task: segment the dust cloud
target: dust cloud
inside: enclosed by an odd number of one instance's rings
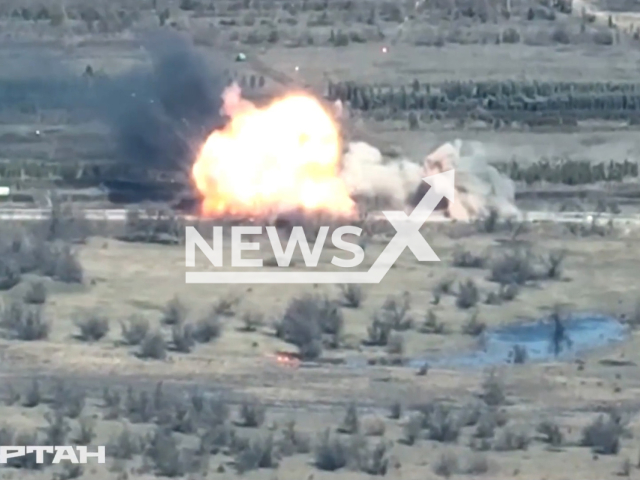
[[[463,143],[460,139],[449,143],[445,143],[426,156],[422,165],[407,159],[385,161],[380,151],[373,146],[360,142],[351,143],[343,159],[342,177],[354,196],[369,198],[376,197],[384,199],[385,208],[400,208],[409,204],[415,205],[430,187],[422,181],[423,177],[455,169],[456,192],[454,202],[442,202],[441,206],[449,218],[460,220],[471,220],[487,216],[492,210],[506,218],[519,216],[519,211],[515,204],[515,187],[512,181],[489,164],[489,159],[481,144],[475,142]]]

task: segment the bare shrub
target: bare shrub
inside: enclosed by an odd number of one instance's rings
[[[530,437],[523,427],[516,427],[506,426],[500,430],[496,437],[494,444],[494,450],[499,451],[505,451],[526,450],[530,442]]]
[[[242,320],[243,324],[242,331],[249,332],[254,332],[264,325],[264,314],[259,312],[251,311],[247,311],[242,316]]]
[[[498,231],[501,225],[500,219],[500,215],[497,209],[491,207],[488,214],[484,216],[476,222],[477,227],[479,232],[486,233],[494,233]]]
[[[474,401],[466,403],[459,412],[461,422],[464,427],[468,427],[476,425],[480,420],[484,412],[485,408],[484,404],[481,401]]]
[[[314,452],[314,462],[316,467],[320,470],[333,472],[347,466],[349,451],[347,445],[344,444],[339,437],[332,435],[330,429],[326,429],[319,439]]]
[[[201,414],[203,419],[206,421],[208,425],[220,425],[225,423],[229,420],[230,414],[230,410],[228,405],[222,398],[218,397],[213,398],[209,397]]]
[[[413,327],[413,320],[408,316],[411,306],[411,297],[409,292],[404,292],[400,297],[392,296],[387,297],[381,308],[380,313],[382,320],[388,323],[393,330],[402,331],[410,329]]]
[[[141,216],[139,210],[128,210],[125,227],[125,234],[119,238],[124,241],[135,242],[155,243],[167,245],[174,245],[179,243],[184,237],[184,222],[176,216],[175,212],[165,208],[148,208],[145,213],[146,217]],[[157,15],[163,22],[167,20],[169,16],[169,9],[165,9]]]
[[[231,295],[230,296],[223,298],[218,299],[212,306],[212,311],[217,315],[227,317],[233,317],[235,314],[235,309],[240,304],[241,298],[237,296]]]
[[[167,477],[180,477],[184,475],[188,472],[186,457],[185,452],[179,448],[178,441],[168,429],[158,427],[152,435],[148,439],[149,444],[144,454],[151,462],[154,468],[156,475]]]
[[[0,261],[0,290],[9,290],[20,283],[22,276],[21,277],[20,265],[14,260],[10,258],[2,258]]]
[[[364,343],[371,346],[387,346],[392,332],[392,328],[390,323],[385,321],[378,313],[375,313],[370,325],[367,330],[368,336]]]
[[[563,441],[563,435],[558,424],[550,420],[544,420],[537,425],[536,430],[541,435],[544,442],[549,444],[553,446],[558,446],[562,445]]]
[[[252,470],[263,468],[277,468],[279,462],[275,452],[275,448],[272,434],[269,434],[265,436],[261,436],[250,441],[247,447],[239,451],[236,456],[234,464],[238,473],[243,473]]]
[[[426,314],[423,323],[419,326],[418,330],[420,333],[431,334],[443,334],[447,333],[447,328],[445,322],[438,322],[437,316],[433,310],[429,310]]]
[[[46,445],[63,445],[67,443],[67,439],[71,429],[69,423],[60,411],[55,411],[45,413],[45,419],[48,425],[45,427]]]
[[[620,439],[624,431],[624,428],[620,420],[609,413],[608,417],[601,415],[582,430],[581,446],[590,447],[595,452],[601,454],[617,454],[620,449]]]
[[[393,402],[390,407],[389,418],[394,419],[396,420],[401,418],[403,410],[403,407],[401,402],[397,401]]]
[[[120,394],[116,391],[112,391],[105,387],[103,390],[103,408],[105,411],[103,419],[108,420],[113,420],[119,418],[121,411],[121,398]]]
[[[34,378],[24,395],[23,398],[22,406],[26,408],[33,408],[39,405],[43,400],[39,381]]]
[[[296,430],[296,421],[293,420],[286,422],[282,431],[282,438],[279,444],[279,450],[283,455],[306,454],[311,451],[311,447],[310,438],[305,434]]]
[[[508,251],[498,258],[494,260],[490,266],[490,280],[498,283],[507,285],[511,284],[522,285],[539,278],[538,272],[536,270],[536,260],[532,253],[528,250],[514,248]]]
[[[4,230],[0,238],[0,289],[8,289],[19,283],[22,273],[38,273],[64,282],[79,283],[83,282],[83,271],[72,246],[64,241],[56,240],[56,233],[50,233],[49,225],[45,222],[36,224],[33,228],[12,230]]]
[[[121,322],[121,329],[123,341],[126,345],[133,346],[139,345],[147,336],[150,329],[150,325],[148,320],[142,317],[132,316],[125,322]]]
[[[389,338],[386,348],[388,354],[393,355],[403,355],[405,350],[405,342],[404,338],[401,334],[397,333],[392,333]]]
[[[256,401],[246,401],[241,404],[239,413],[240,419],[238,423],[239,426],[250,428],[258,428],[264,423],[266,416],[266,409],[263,405]]]
[[[615,42],[615,38],[611,30],[599,30],[593,33],[592,38],[593,42],[597,45],[612,46]]]
[[[487,405],[494,406],[498,406],[504,404],[506,400],[506,395],[504,391],[504,386],[494,370],[491,370],[482,383],[482,390],[481,397]]]
[[[180,323],[172,326],[172,339],[171,346],[173,350],[183,353],[190,353],[195,345],[194,333],[194,329],[192,325],[187,323]]]
[[[44,282],[40,281],[36,281],[29,284],[28,288],[24,296],[24,302],[28,304],[37,305],[41,305],[46,303],[47,297],[47,290]]]
[[[478,454],[471,454],[466,457],[463,463],[461,470],[462,473],[473,475],[481,475],[488,472],[489,468],[489,464],[486,456]]]
[[[2,309],[0,321],[0,326],[6,330],[9,338],[26,341],[34,341],[47,339],[51,329],[51,323],[45,319],[43,312],[42,306],[38,305],[34,306],[18,302],[14,302]]]
[[[276,326],[276,335],[284,340],[297,346],[303,359],[316,359],[322,354],[323,343],[331,347],[337,347],[342,333],[344,321],[338,305],[325,298],[312,295],[304,295],[304,296],[292,299],[285,312],[282,319]]]
[[[364,294],[363,290],[361,286],[356,284],[346,284],[340,285],[341,297],[341,301],[342,305],[348,308],[359,308],[364,300]]]
[[[73,440],[76,444],[81,445],[89,445],[93,441],[96,436],[95,429],[95,423],[93,419],[88,417],[81,417],[78,421],[78,432],[74,435]]]
[[[409,129],[412,130],[419,130],[420,126],[420,120],[418,114],[414,111],[410,111],[408,115],[408,119]]]
[[[434,305],[439,305],[440,302],[442,298],[442,293],[436,288],[434,288],[432,293],[433,297],[431,301],[431,304]]]
[[[188,307],[177,297],[173,297],[167,304],[164,309],[162,317],[161,322],[166,325],[176,325],[181,324],[185,320],[188,313]]]
[[[383,436],[386,430],[386,426],[383,419],[377,416],[368,416],[363,418],[361,422],[362,432],[365,436]]]
[[[337,47],[344,47],[349,45],[350,39],[348,34],[339,30],[335,33],[334,30],[331,30],[330,42]]]
[[[62,412],[67,418],[75,419],[80,417],[84,409],[86,402],[86,394],[82,389],[76,388],[69,388],[62,382],[57,382],[55,388],[52,401],[52,409],[55,411]]]
[[[447,278],[440,280],[436,286],[433,290],[433,297],[432,304],[437,305],[439,304],[440,300],[443,295],[449,295],[453,294],[453,284],[456,278]]]
[[[351,403],[347,408],[344,419],[340,425],[337,430],[339,433],[352,434],[358,433],[360,430],[360,423],[359,414],[355,403]]]
[[[553,251],[548,254],[545,262],[546,270],[546,277],[549,279],[560,279],[562,276],[562,270],[564,261],[566,257],[566,252],[562,251]]]
[[[551,35],[551,39],[556,43],[564,45],[569,45],[571,42],[571,37],[569,33],[566,29],[561,27],[557,27],[552,31]]]
[[[45,246],[46,250],[42,256],[40,269],[43,274],[56,280],[67,283],[82,283],[84,278],[84,271],[75,251],[71,245],[63,243],[52,243]]]
[[[448,451],[441,453],[434,463],[432,468],[434,473],[439,476],[443,477],[448,478],[455,474],[459,471],[459,463],[457,455],[454,452]]]
[[[365,440],[361,446],[355,444],[351,447],[355,453],[356,459],[356,463],[360,471],[375,476],[386,476],[389,466],[389,452],[391,447],[391,443],[385,440],[381,440],[375,444],[373,448],[369,448],[368,444]]]
[[[521,37],[519,33],[516,29],[512,28],[506,28],[502,33],[501,38],[503,43],[512,44],[520,43]]]
[[[403,434],[400,442],[410,446],[416,444],[422,435],[422,428],[425,421],[424,415],[419,412],[414,412],[407,420],[407,421],[403,427]]]
[[[520,290],[517,284],[511,284],[506,285],[501,283],[498,293],[498,298],[503,301],[511,301],[515,299],[519,293]]]
[[[459,288],[458,294],[456,298],[456,307],[463,309],[468,309],[475,306],[479,300],[479,292],[477,287],[475,283],[472,279],[467,279],[464,283],[460,283]]]
[[[482,255],[476,255],[465,249],[461,246],[458,246],[454,249],[452,262],[453,266],[463,268],[484,268],[486,261],[486,256]]]
[[[13,441],[15,437],[16,432],[14,428],[8,425],[4,424],[0,428],[0,446],[8,446],[13,445]]]
[[[4,398],[4,402],[6,406],[11,406],[17,403],[20,399],[20,395],[14,388],[11,384],[7,384],[6,387],[7,392]]]
[[[222,324],[218,316],[213,315],[208,315],[197,321],[192,333],[193,339],[200,343],[208,343],[220,337],[222,333]]]
[[[476,337],[482,335],[486,329],[486,324],[478,319],[479,315],[479,311],[475,311],[462,326],[462,333],[468,335]]]
[[[487,438],[480,438],[472,437],[469,444],[469,448],[474,451],[485,452],[491,450],[492,446],[491,441]]]
[[[107,445],[106,448],[109,455],[117,459],[122,459],[127,460],[131,459],[136,455],[140,454],[142,450],[141,445],[141,439],[133,433],[125,426],[116,437],[111,439]]]
[[[485,304],[490,305],[500,305],[502,302],[501,298],[500,298],[498,293],[492,291],[488,293],[486,298],[485,300]]]
[[[140,344],[140,348],[137,357],[144,359],[151,359],[162,360],[166,359],[167,351],[166,343],[162,335],[158,330],[153,332],[149,332],[144,338]]]
[[[437,403],[427,412],[423,426],[425,426],[428,432],[428,439],[445,443],[449,443],[457,441],[463,426],[460,416],[457,413],[441,404]]]
[[[92,313],[86,313],[84,318],[78,319],[75,320],[75,324],[79,331],[76,338],[82,341],[89,342],[97,342],[107,335],[110,329],[109,320],[105,317]]]
[[[498,424],[495,412],[491,411],[487,411],[482,414],[477,422],[475,430],[473,434],[474,438],[484,439],[493,437],[495,433],[495,430]]]
[[[128,419],[132,423],[149,423],[153,418],[156,413],[155,406],[147,391],[142,391],[138,393],[131,387],[128,387],[124,403],[124,410]]]
[[[85,243],[93,232],[92,223],[86,219],[83,211],[71,202],[65,202],[55,193],[51,196],[52,206],[51,216],[34,229],[34,233],[50,242],[60,241],[72,243]]]

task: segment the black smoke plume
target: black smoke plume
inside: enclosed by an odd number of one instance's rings
[[[150,67],[137,69],[129,73],[97,80],[93,86],[96,112],[110,126],[116,146],[118,160],[146,168],[187,171],[193,163],[199,147],[212,131],[223,126],[225,120],[220,114],[223,90],[228,84],[228,79],[221,68],[212,68],[187,40],[177,34],[162,33],[150,36],[143,40],[143,45],[150,58]]]

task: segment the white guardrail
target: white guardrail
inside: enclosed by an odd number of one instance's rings
[[[620,225],[640,225],[640,215],[620,215],[592,212],[556,212],[530,211],[523,212],[524,220],[536,223],[541,222],[564,223],[590,223],[594,221],[600,224],[611,222]],[[51,209],[9,208],[0,208],[0,221],[35,221],[47,219],[51,214]],[[93,221],[126,221],[128,209],[83,209],[84,218]],[[429,221],[448,222],[452,220],[441,216],[437,217],[433,216]],[[198,216],[188,215],[182,215],[179,217],[189,220],[196,220]],[[145,210],[138,213],[142,218],[146,217]],[[374,215],[374,218],[385,218],[381,215]]]
[[[27,221],[34,221],[43,220],[49,218],[51,214],[51,209],[32,209],[26,208],[18,209],[0,208],[0,220]],[[86,219],[94,221],[126,221],[127,211],[123,209],[84,209],[83,214]]]

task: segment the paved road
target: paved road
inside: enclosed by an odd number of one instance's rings
[[[605,213],[599,214],[595,212],[555,212],[532,211],[524,213],[527,221],[536,222],[569,223],[590,223],[594,218],[603,223],[611,221],[617,225],[640,225],[640,215],[618,215]],[[16,209],[0,208],[0,220],[27,221],[33,221],[44,220],[50,216],[50,209],[44,209],[18,208]],[[127,209],[85,209],[83,211],[86,219],[94,221],[125,221],[127,216]],[[447,222],[451,220],[443,217],[433,217],[431,221]],[[186,220],[196,220],[197,216],[189,215],[181,215]],[[141,217],[145,216],[144,212],[141,212]]]

